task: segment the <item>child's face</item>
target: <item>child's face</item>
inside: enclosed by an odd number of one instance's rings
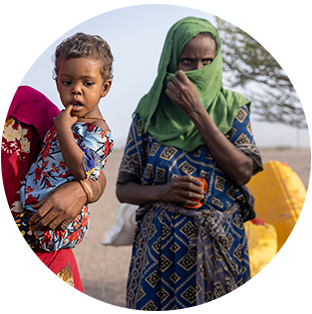
[[[100,98],[106,96],[111,86],[111,79],[104,82],[100,71],[102,66],[102,61],[90,58],[75,58],[61,62],[58,70],[56,84],[62,102],[65,108],[70,104],[74,105],[70,115],[79,117],[86,116],[91,116],[99,113],[98,105]]]

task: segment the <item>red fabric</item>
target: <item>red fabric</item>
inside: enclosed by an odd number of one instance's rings
[[[35,160],[38,150],[35,148],[41,148],[41,144],[38,140],[35,130],[30,126],[23,124],[15,124],[15,127],[21,126],[25,132],[27,132],[24,136],[31,144],[30,151],[29,153],[21,152],[21,144],[19,139],[17,139],[13,142],[8,142],[3,136],[2,141],[1,162],[3,182],[5,192],[9,206],[12,210],[15,202],[19,201],[20,197],[18,192],[20,188],[22,182],[28,171],[29,167]],[[14,210],[12,212],[13,216],[15,216]],[[8,149],[4,150],[5,147],[8,147]]]
[[[0,224],[14,217],[17,214],[11,210],[15,201],[19,200],[19,196],[18,192],[20,188],[21,182],[24,178],[29,168],[30,164],[34,161],[41,146],[34,128],[23,123],[19,123],[12,119],[0,126]],[[22,311],[27,311],[32,304],[43,292],[49,282],[69,263],[71,267],[75,288],[75,312],[83,312],[87,311],[85,298],[78,269],[73,252],[69,249],[64,249],[51,253],[47,253],[41,250],[30,252],[27,256],[25,275],[24,289],[29,296],[29,299]],[[25,140],[30,141],[30,152],[21,152],[21,141],[18,137],[13,141],[7,141],[6,125],[10,125],[11,133],[22,128]]]
[[[6,121],[6,125],[10,125],[11,133],[22,128],[24,135],[24,140],[30,141],[30,152],[21,152],[21,141],[18,137],[13,141],[8,141],[5,129],[9,128],[4,125],[0,125],[0,224],[14,217],[17,214],[11,210],[15,201],[19,200],[19,196],[18,192],[20,188],[21,182],[24,178],[28,170],[30,165],[36,157],[41,145],[37,137],[37,133],[34,128],[23,123],[19,123],[11,119],[12,121]],[[73,254],[70,249],[56,251],[52,253],[47,253],[40,250],[27,254],[24,288],[29,297],[27,304],[22,310],[26,311],[32,304],[42,293],[51,280],[69,263],[71,267],[75,288],[75,312],[86,312],[86,302],[77,265]]]
[[[4,73],[2,61],[5,55],[7,44],[7,18],[3,7],[0,3],[0,161],[0,224],[14,217],[16,213],[12,211],[13,203],[19,199],[18,191],[23,180],[31,164],[35,159],[41,147],[41,143],[47,131],[52,127],[53,119],[60,110],[54,104],[41,93],[30,87],[26,86],[15,87],[4,81]],[[26,311],[32,304],[42,293],[47,285],[69,262],[75,285],[75,312],[87,311],[85,298],[75,258],[71,250],[67,249],[51,253],[47,253],[43,251],[32,252],[27,255],[26,270],[24,288],[29,297],[27,304],[22,311]],[[24,140],[30,145],[25,152],[23,149]],[[23,140],[15,134],[22,129],[23,133],[22,136]],[[22,122],[21,124],[16,121],[8,120],[11,116]]]
[[[55,276],[69,263],[70,264],[75,286],[75,312],[86,312],[87,309],[85,297],[78,269],[74,255],[71,249],[65,249],[49,253],[44,253],[39,250],[34,250],[27,254],[27,259],[25,269],[25,278],[24,289],[29,296],[28,301],[22,311],[27,312],[32,304],[39,298],[46,287]]]
[[[14,96],[7,115],[7,118],[12,117],[11,116],[26,124],[34,127],[37,132],[38,137],[41,143],[44,137],[53,124],[53,119],[60,111],[48,98],[38,91],[28,86],[19,86]]]
[[[41,144],[38,139],[36,130],[32,127],[11,119],[4,124],[0,126],[0,224],[16,216],[16,212],[12,211],[13,203],[19,200],[19,191],[21,183],[25,176],[29,168],[30,164],[34,161],[41,146]],[[34,301],[37,300],[51,280],[69,263],[71,267],[75,288],[75,312],[83,312],[87,311],[85,298],[78,269],[74,255],[70,249],[64,249],[51,253],[47,253],[41,250],[30,252],[27,256],[25,275],[24,289],[29,296],[29,299],[26,305],[22,310],[27,311]],[[16,131],[22,129],[23,138],[31,143],[30,148],[30,152],[21,152],[22,148],[20,138],[17,138],[13,141],[8,141],[6,129],[9,124],[12,135]]]

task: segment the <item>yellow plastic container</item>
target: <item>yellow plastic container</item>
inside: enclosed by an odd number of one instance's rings
[[[274,226],[276,230],[278,239],[278,251],[286,241],[294,227],[299,217],[306,197],[306,190],[299,176],[287,165],[277,161],[270,161],[264,165],[264,170],[253,177],[247,185],[248,188],[256,199],[255,204],[255,210],[258,217],[264,219],[265,222]]]
[[[251,277],[253,277],[265,267],[273,258],[277,252],[277,235],[274,226],[266,223],[263,225],[259,224],[255,224],[248,220],[244,225],[246,233],[248,243],[248,247],[250,264]]]

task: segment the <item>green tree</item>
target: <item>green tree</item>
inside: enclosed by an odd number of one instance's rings
[[[263,121],[283,123],[294,127],[312,129],[312,124],[312,3],[264,3],[252,5],[259,14],[258,19],[243,17],[239,14],[234,14],[224,3],[223,6],[231,17],[226,19],[222,17],[218,6],[214,12],[223,45],[222,50],[226,82],[233,87],[243,87],[245,96],[253,101],[253,113],[256,113],[259,120]]]

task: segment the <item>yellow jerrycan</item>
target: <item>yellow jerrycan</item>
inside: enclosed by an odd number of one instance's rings
[[[268,161],[264,166],[264,170],[256,175],[248,182],[247,187],[254,196],[256,200],[255,203],[255,210],[257,217],[262,218],[265,222],[274,226],[277,232],[278,250],[281,248],[286,241],[294,227],[300,215],[306,196],[306,190],[300,178],[286,163],[282,163],[278,161]]]
[[[244,225],[248,243],[248,248],[250,264],[251,277],[253,277],[263,269],[273,258],[277,252],[277,234],[274,226],[269,224],[265,222],[261,219],[256,218],[251,221],[247,221]]]

